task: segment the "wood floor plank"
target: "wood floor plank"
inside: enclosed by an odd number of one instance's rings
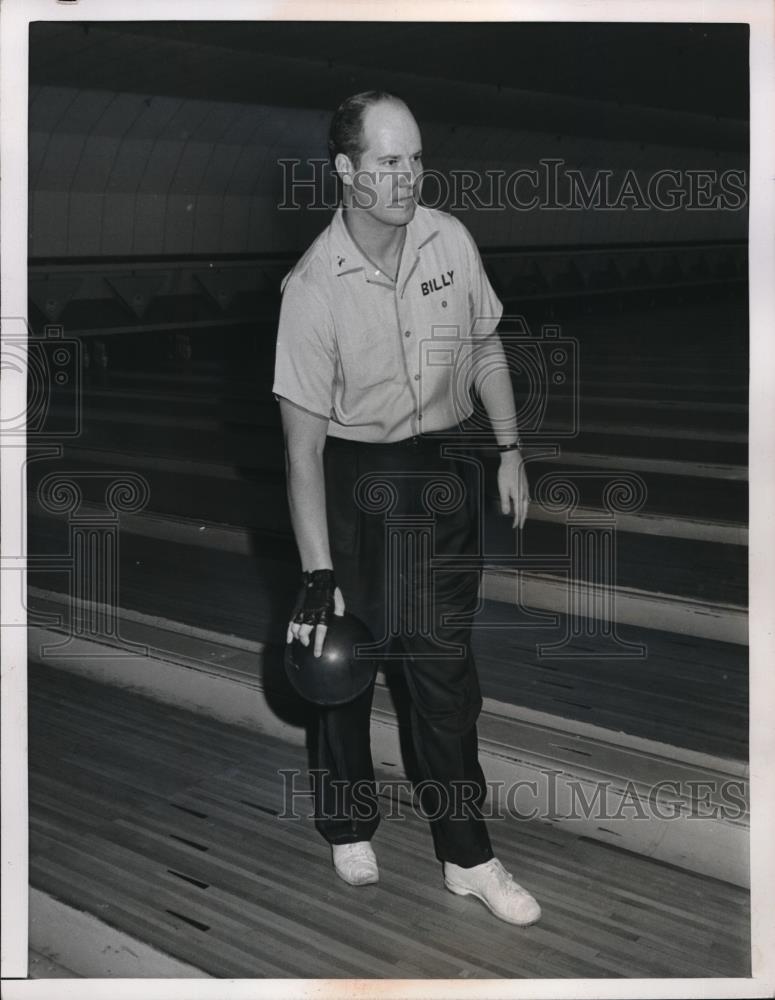
[[[31,671],[31,878],[36,885],[217,976],[517,977],[747,975],[748,895],[741,890],[588,841],[545,823],[492,822],[491,832],[497,855],[542,902],[545,918],[532,928],[520,930],[495,920],[478,901],[451,896],[444,888],[426,824],[410,810],[402,819],[384,819],[376,837],[383,875],[379,885],[356,891],[342,884],[332,871],[329,851],[308,820],[279,819],[283,801],[280,769],[305,769],[306,750],[40,666]]]
[[[133,894],[125,888],[120,892],[105,887],[91,877],[84,879],[81,873],[56,864],[41,856],[31,861],[31,884],[73,905],[98,916],[101,920],[197,967],[216,977],[281,977],[289,975],[281,966],[270,961],[260,948],[247,961],[243,951],[226,941],[214,941],[212,946],[185,921],[170,914],[166,923],[153,919],[143,897]]]

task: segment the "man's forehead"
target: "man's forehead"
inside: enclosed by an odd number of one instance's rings
[[[419,150],[420,132],[414,117],[407,107],[400,103],[383,101],[369,108],[364,116],[363,129],[363,150],[375,153],[398,151],[390,147],[397,141],[415,143]]]

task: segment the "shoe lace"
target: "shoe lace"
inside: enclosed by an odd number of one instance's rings
[[[353,843],[350,848],[350,855],[353,860],[357,860],[370,861],[372,857],[372,852],[369,843],[366,841]]]
[[[495,875],[500,885],[508,889],[514,882],[512,874],[506,870],[502,863],[497,858],[493,858],[489,863],[490,869]]]

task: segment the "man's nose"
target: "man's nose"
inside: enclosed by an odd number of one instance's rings
[[[412,189],[416,183],[422,171],[422,168],[413,164],[405,170],[401,170],[399,180],[399,187],[404,190],[408,191]]]

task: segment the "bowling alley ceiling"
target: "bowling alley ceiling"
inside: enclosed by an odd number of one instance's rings
[[[336,22],[37,22],[31,26],[30,83],[127,90],[223,100],[329,108],[354,89],[386,86],[398,77],[416,80],[448,81],[453,90],[467,84],[491,100],[478,103],[477,116],[497,121],[499,98],[519,92],[555,98],[605,102],[612,108],[647,108],[744,121],[748,114],[747,24],[518,24],[388,22],[379,24]],[[446,114],[465,120],[470,110],[453,102]],[[281,64],[289,71],[276,74]]]

